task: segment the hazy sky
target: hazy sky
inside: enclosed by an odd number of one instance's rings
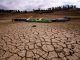
[[[69,4],[72,5],[77,5],[75,6],[80,7],[80,0],[0,0],[0,9],[7,9],[20,10],[30,10],[39,8],[46,9],[46,8],[60,6]]]

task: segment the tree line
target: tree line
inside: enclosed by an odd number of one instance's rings
[[[51,13],[57,11],[67,10],[71,9],[75,9],[77,7],[74,5],[62,5],[64,6],[53,7],[46,9],[46,10],[38,8],[39,9],[33,9],[33,11],[26,11],[28,10],[23,11],[17,10],[8,10],[0,9],[0,13],[26,13],[30,12],[37,13]]]
[[[0,13],[27,13],[27,11],[23,11],[17,10],[8,10],[0,9]]]

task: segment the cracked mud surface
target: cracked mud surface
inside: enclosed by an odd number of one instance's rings
[[[68,30],[64,28],[61,28],[63,27],[59,25],[61,24],[48,23],[50,24],[46,23],[28,23],[22,22],[24,23],[14,23],[5,25],[1,25],[0,28],[0,60],[79,60],[80,58],[80,36],[79,32],[71,30]],[[36,25],[36,27],[31,27],[34,25]]]

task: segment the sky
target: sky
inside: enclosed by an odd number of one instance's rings
[[[0,9],[4,9],[13,10],[19,10],[23,11],[24,10],[29,10],[27,11],[40,8],[42,9],[46,9],[51,7],[55,7],[65,5],[69,5],[67,4],[71,5],[75,5],[80,8],[80,0],[0,0]]]

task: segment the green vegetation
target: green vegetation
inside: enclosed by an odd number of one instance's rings
[[[34,19],[29,21],[30,22],[38,22],[45,23],[49,23],[51,21],[47,20],[44,20],[46,19],[38,20]]]

